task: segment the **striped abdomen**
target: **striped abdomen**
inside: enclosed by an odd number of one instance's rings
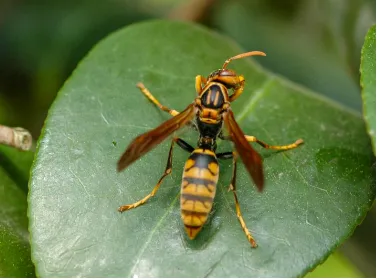
[[[187,233],[191,240],[193,239],[201,229],[207,219],[212,207],[216,191],[216,185],[218,180],[219,168],[216,156],[214,152],[207,149],[196,149],[191,154],[185,165],[182,179],[181,192],[181,216]]]

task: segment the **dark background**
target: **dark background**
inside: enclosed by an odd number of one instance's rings
[[[63,83],[67,79],[78,63],[97,42],[115,30],[138,21],[155,18],[196,21],[232,38],[246,50],[261,50],[267,53],[267,57],[258,61],[272,72],[284,76],[288,79],[311,89],[361,113],[362,108],[360,95],[359,76],[360,52],[366,32],[375,21],[376,2],[371,0],[174,0],[105,0],[101,1],[87,0],[0,0],[0,123],[4,125],[25,127],[37,139],[50,106]],[[365,220],[362,226],[357,229],[355,235],[339,249],[365,276],[375,277],[376,252],[375,231],[375,207]]]

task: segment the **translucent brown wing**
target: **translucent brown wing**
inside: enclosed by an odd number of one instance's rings
[[[237,151],[250,175],[255,183],[259,191],[262,191],[264,185],[264,181],[262,161],[261,156],[253,149],[245,138],[244,134],[234,118],[234,113],[230,110],[224,114],[224,122],[227,129],[229,133],[229,137],[233,142]]]
[[[120,171],[124,169],[164,140],[171,134],[189,122],[195,116],[196,110],[194,104],[190,104],[186,109],[177,115],[166,121],[156,128],[137,137],[130,143],[126,150],[118,161],[117,170]]]

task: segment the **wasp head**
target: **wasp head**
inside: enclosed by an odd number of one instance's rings
[[[236,72],[234,70],[226,69],[220,69],[213,72],[208,76],[207,80],[209,81],[218,82],[224,84],[228,89],[233,88],[237,88],[242,84],[240,83],[244,80],[243,76],[238,76]]]
[[[226,68],[229,63],[234,60],[240,59],[246,57],[258,55],[263,56],[267,55],[263,52],[259,51],[250,51],[252,52],[243,53],[232,57],[226,60],[223,65],[222,68],[213,72],[209,75],[207,81],[212,82],[210,81],[217,82],[224,84],[228,89],[232,88],[233,89],[237,89],[243,86],[244,81],[244,77],[241,75],[240,76],[233,70],[228,69]]]

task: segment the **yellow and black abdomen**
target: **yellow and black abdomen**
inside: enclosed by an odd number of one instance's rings
[[[215,153],[208,149],[204,149],[200,148],[193,151],[185,165],[182,179],[181,192],[181,197],[180,201],[181,205],[181,216],[187,233],[190,239],[194,239],[197,234],[205,223],[212,208],[213,202],[215,195],[219,172],[219,167]]]

